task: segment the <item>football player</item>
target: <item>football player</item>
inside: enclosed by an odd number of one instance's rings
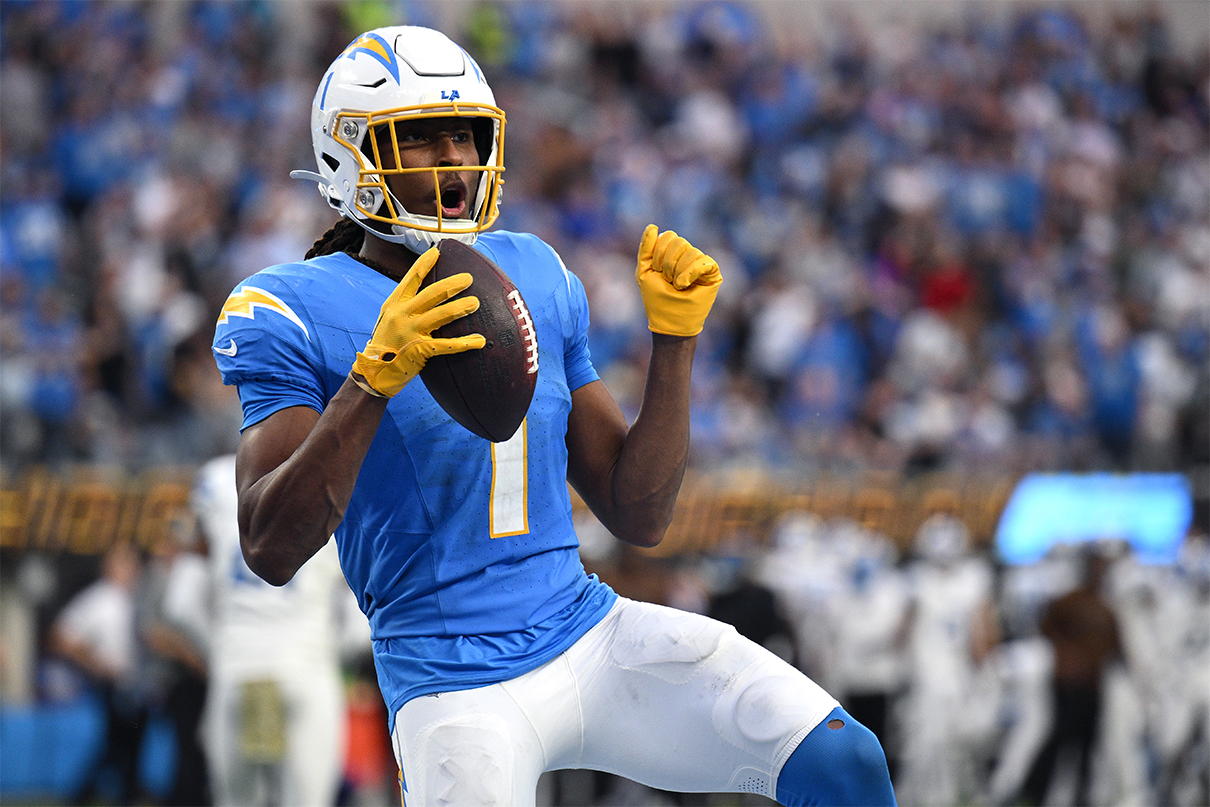
[[[801,672],[722,623],[670,608],[621,598],[580,564],[567,482],[618,539],[646,548],[658,544],[671,519],[688,452],[690,370],[696,342],[722,279],[716,262],[673,232],[648,225],[639,242],[636,276],[653,336],[642,410],[631,425],[597,374],[586,350],[588,312],[584,288],[551,247],[533,235],[488,230],[498,217],[506,120],[476,62],[437,30],[403,26],[375,29],[355,39],[322,76],[310,111],[317,172],[301,172],[343,217],[300,262],[266,268],[237,286],[222,309],[213,346],[224,380],[239,389],[244,415],[237,470],[242,547],[251,570],[281,585],[334,534],[344,574],[369,619],[380,685],[387,707],[406,803],[533,805],[541,772],[572,767],[608,771],[663,790],[760,793],[788,804],[888,804],[894,801],[884,755],[874,736]],[[506,442],[491,443],[458,426],[414,379],[429,357],[482,348],[482,335],[442,340],[433,330],[476,309],[475,297],[453,299],[471,280],[458,274],[420,288],[447,238],[472,245],[509,275],[527,302],[537,333],[540,366],[536,391],[522,427]]]
[[[206,705],[203,732],[215,804],[219,807],[273,804],[319,807],[337,804],[342,779],[345,748],[345,700],[341,661],[369,649],[369,631],[342,578],[334,546],[330,543],[315,553],[286,586],[274,587],[252,574],[242,559],[236,513],[235,456],[225,455],[210,460],[199,469],[190,498],[209,562],[201,583],[209,596],[178,604],[178,608],[208,611],[210,686]]]

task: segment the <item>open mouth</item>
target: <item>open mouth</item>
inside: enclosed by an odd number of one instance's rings
[[[452,183],[441,190],[439,201],[441,211],[443,218],[461,218],[467,214],[466,193],[465,187],[461,182]]]

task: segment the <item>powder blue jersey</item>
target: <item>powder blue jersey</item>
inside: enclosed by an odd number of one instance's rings
[[[392,399],[358,476],[350,504],[335,535],[343,571],[370,622],[380,685],[392,719],[402,703],[419,695],[496,683],[536,668],[566,649],[606,613],[617,595],[581,566],[566,480],[566,428],[571,391],[598,378],[587,350],[588,310],[583,286],[548,245],[533,236],[494,231],[480,236],[475,248],[495,262],[521,291],[535,325],[539,350],[538,382],[526,420],[514,438],[498,445],[473,435],[446,415],[417,378]],[[237,385],[247,427],[284,408],[301,405],[321,411],[344,382],[358,350],[364,349],[382,304],[396,283],[343,253],[267,268],[239,284],[224,305],[212,345],[225,383]]]

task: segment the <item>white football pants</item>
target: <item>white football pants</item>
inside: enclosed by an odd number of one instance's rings
[[[507,682],[473,689],[418,697],[405,704],[397,714],[392,744],[403,774],[405,805],[508,805],[533,807],[539,775],[550,770],[580,768],[611,772],[658,789],[685,792],[751,792],[773,797],[780,768],[804,736],[840,704],[808,677],[761,646],[740,636],[733,627],[697,614],[620,598],[604,619],[564,653],[540,668]]]

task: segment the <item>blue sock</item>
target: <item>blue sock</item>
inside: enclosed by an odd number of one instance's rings
[[[776,796],[779,803],[788,807],[893,807],[896,802],[884,752],[876,736],[867,728],[855,720],[842,707],[837,707],[805,737],[784,764],[777,780]]]

